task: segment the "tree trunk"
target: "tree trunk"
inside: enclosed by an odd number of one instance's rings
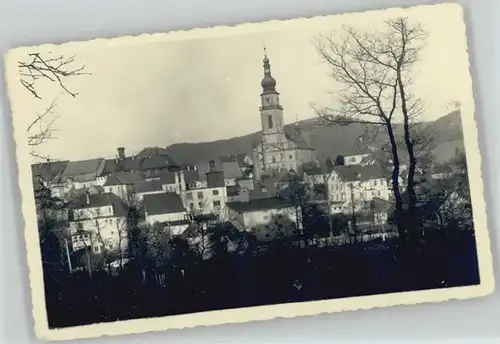
[[[404,123],[404,139],[408,154],[409,162],[406,191],[408,195],[408,207],[406,217],[407,215],[407,230],[412,238],[417,239],[420,233],[417,229],[417,225],[415,217],[416,195],[414,190],[415,186],[414,180],[416,167],[416,160],[413,143],[411,139],[409,117],[407,105],[405,89],[403,83],[400,70],[397,71],[397,79],[401,101],[401,107]]]
[[[392,184],[394,194],[395,202],[395,215],[397,228],[400,242],[403,243],[406,239],[406,232],[404,227],[402,199],[400,189],[399,182],[400,166],[399,155],[397,149],[397,145],[393,129],[391,123],[387,123],[386,127],[388,134],[391,146],[392,160],[393,158]]]

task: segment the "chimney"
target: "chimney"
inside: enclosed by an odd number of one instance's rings
[[[210,160],[209,163],[209,171],[212,172],[214,171],[216,166],[215,161],[216,160]]]
[[[119,147],[117,148],[118,154],[118,159],[121,160],[125,159],[125,148],[123,147]]]
[[[186,184],[184,176],[184,171],[180,171],[180,175],[181,191],[185,191],[186,188]]]
[[[89,192],[87,192],[85,193],[86,199],[86,204],[89,205],[90,203],[90,196]]]

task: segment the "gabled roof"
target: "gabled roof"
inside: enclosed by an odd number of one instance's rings
[[[164,154],[160,155],[150,155],[146,157],[141,159],[140,167],[140,170],[147,170],[163,168],[169,167],[178,166],[176,162],[168,155],[162,155]],[[137,156],[136,159],[138,159]]]
[[[192,170],[188,171],[183,171],[184,175],[185,182],[188,184],[197,181],[202,181],[203,179],[199,171],[195,170]]]
[[[276,197],[278,193],[278,189],[277,189],[275,184],[270,180],[263,180],[259,181],[254,184],[254,188],[253,190],[249,190],[249,198],[254,200],[261,199],[272,198]]]
[[[280,209],[292,207],[289,203],[282,199],[276,197],[272,198],[253,199],[247,202],[232,202],[226,203],[227,207],[239,213],[243,213],[261,211],[275,209]]]
[[[108,176],[104,186],[125,185],[131,185],[137,183],[143,182],[144,180],[145,179],[136,172],[116,172]]]
[[[358,165],[340,166],[334,166],[332,173],[334,172],[338,174],[341,180],[346,182],[353,181],[364,181],[376,179],[383,179],[388,178],[388,174],[381,166],[377,164],[362,166]]]
[[[87,194],[81,195],[72,203],[71,208],[73,209],[92,208],[108,206],[113,206],[113,211],[115,216],[127,216],[128,212],[126,205],[123,203],[119,197],[112,193],[100,193],[98,194]],[[87,197],[90,202],[87,204]]]
[[[51,181],[57,182],[58,177],[64,170],[66,166],[69,161],[53,161],[55,162],[40,163],[31,165],[32,169],[32,174],[34,179],[38,177],[44,181],[48,183],[53,182]]]
[[[99,176],[106,176],[111,174],[117,171],[117,159],[106,159],[105,164],[103,170]]]
[[[285,127],[284,129],[285,135],[289,140],[293,141],[297,145],[299,149],[314,150],[310,145],[303,137],[296,133],[294,128],[290,127]]]
[[[224,178],[239,178],[243,177],[243,173],[238,162],[222,162],[222,169],[224,174]]]
[[[92,159],[77,161],[69,161],[66,165],[61,175],[61,179],[69,178],[73,178],[82,176],[87,175],[91,175],[95,177],[99,176],[102,172],[104,168],[105,163],[105,159],[99,158]]]
[[[227,196],[229,197],[233,197],[238,195],[240,190],[240,187],[236,185],[232,186],[228,186],[226,187],[227,191]]]
[[[220,172],[209,172],[206,174],[207,178],[207,184],[208,188],[211,188],[224,187],[225,185],[224,175],[222,171]]]
[[[222,163],[229,162],[235,162],[241,167],[247,167],[251,166],[249,164],[245,162],[245,158],[250,157],[247,153],[240,153],[236,154],[230,154],[225,156],[221,156],[219,159]]]
[[[145,209],[145,212],[149,215],[167,214],[185,212],[186,210],[183,205],[182,201],[179,195],[175,193],[160,193],[156,194],[149,194],[145,195],[143,200]]]
[[[162,184],[173,184],[176,182],[175,173],[173,172],[164,172],[166,173],[161,173],[159,176],[159,180],[161,183]]]
[[[163,191],[161,182],[155,181],[141,181],[143,182],[135,183],[134,185],[134,189],[135,193],[143,193],[148,192]]]

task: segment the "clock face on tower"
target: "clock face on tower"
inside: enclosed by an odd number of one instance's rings
[[[265,100],[265,104],[270,104],[271,98],[270,96],[267,96],[263,99]]]

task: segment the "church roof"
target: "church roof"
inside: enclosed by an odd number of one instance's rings
[[[285,137],[296,144],[298,149],[307,150],[315,150],[303,137],[295,132],[294,128],[286,127],[285,125],[284,131]],[[253,148],[255,148],[259,146],[261,141],[262,136],[262,132],[259,132],[253,144]]]

